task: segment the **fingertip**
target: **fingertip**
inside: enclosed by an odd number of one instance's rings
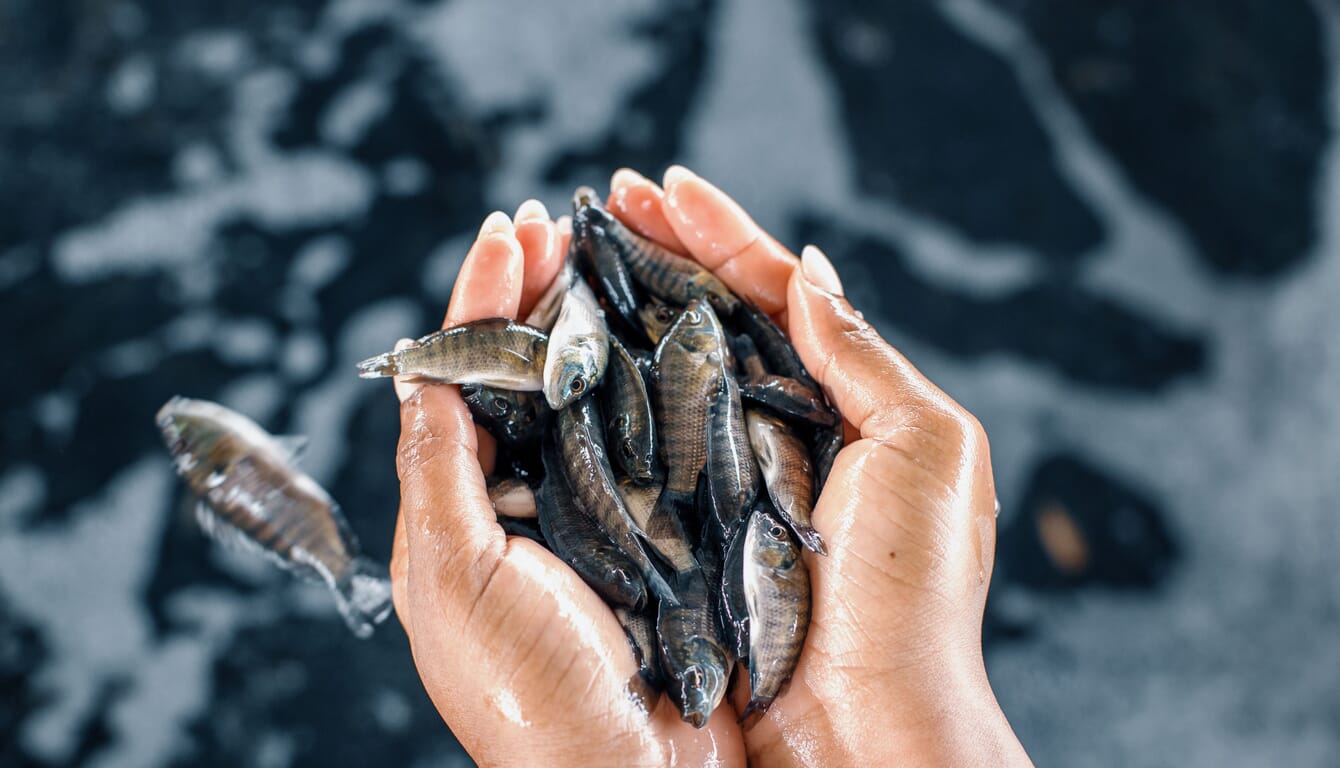
[[[519,225],[524,221],[533,221],[537,220],[548,221],[550,217],[546,207],[537,199],[532,198],[523,202],[518,208],[513,218],[514,224]]]
[[[560,240],[557,229],[557,224],[548,218],[548,213],[538,201],[526,201],[535,203],[537,207],[528,212],[524,210],[528,205],[524,203],[518,213],[516,231],[516,236],[523,253],[524,269],[522,290],[517,316],[524,317],[550,284],[561,265],[563,252],[559,246]]]
[[[631,168],[621,167],[614,172],[611,177],[610,184],[612,192],[621,188],[632,186],[643,183],[652,183],[642,175]]]
[[[564,214],[559,217],[556,221],[557,230],[560,235],[566,237],[570,237],[572,232],[572,219],[570,215]]]
[[[803,277],[812,285],[823,291],[840,296],[844,296],[844,290],[840,279],[832,263],[818,247],[811,244],[805,246],[802,251],[801,264]]]
[[[524,253],[511,221],[504,213],[496,212],[489,216],[480,230],[481,234],[472,247],[463,264],[454,285],[444,327],[490,317],[516,317],[520,306],[525,267]]]
[[[673,164],[665,170],[663,177],[663,187],[669,192],[671,188],[681,182],[699,178],[694,173],[683,166],[678,164]]]
[[[514,225],[512,220],[502,211],[494,211],[487,216],[483,222],[477,236],[482,239],[491,234],[514,234]]]
[[[681,254],[687,252],[685,247],[666,218],[664,210],[664,191],[655,183],[631,169],[621,168],[611,177],[611,193],[606,204],[612,214],[636,233]]]
[[[424,384],[415,380],[413,376],[405,375],[399,375],[393,378],[393,386],[398,400],[402,403],[416,392]],[[414,343],[408,338],[402,338],[395,343],[394,351],[401,351]]]

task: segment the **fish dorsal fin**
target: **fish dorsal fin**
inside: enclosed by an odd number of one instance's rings
[[[290,463],[296,464],[301,458],[305,452],[310,442],[309,437],[302,435],[276,435],[274,439],[279,448],[285,453]]]

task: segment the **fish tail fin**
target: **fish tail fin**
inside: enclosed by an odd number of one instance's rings
[[[364,378],[374,378],[395,376],[400,373],[398,356],[396,352],[389,352],[358,362],[359,377]]]
[[[671,605],[679,605],[680,601],[674,589],[649,560],[649,566],[643,575],[648,587],[658,599]]]
[[[349,628],[357,637],[366,638],[370,636],[375,625],[386,619],[392,609],[391,585],[386,567],[365,558],[359,557],[353,559],[334,584],[338,610]]]
[[[763,700],[755,698],[751,698],[747,706],[737,719],[737,723],[743,726],[746,731],[751,729],[764,716],[771,705],[772,699]]]
[[[827,555],[826,545],[822,537],[817,530],[812,527],[797,525],[793,525],[793,529],[804,547],[820,555]]]

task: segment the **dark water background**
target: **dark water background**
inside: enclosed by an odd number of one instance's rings
[[[403,635],[393,622],[366,643],[345,634],[321,591],[292,585],[249,558],[208,548],[189,520],[152,427],[152,412],[173,393],[222,400],[274,430],[313,437],[305,466],[339,498],[371,553],[388,555],[397,493],[393,461],[397,410],[389,388],[354,378],[354,361],[439,324],[455,271],[483,215],[536,195],[560,213],[575,184],[604,182],[620,164],[655,175],[681,161],[721,184],[791,247],[817,242],[833,256],[855,303],[924,371],[983,419],[990,435],[1004,514],[986,635],[991,679],[1024,744],[1042,765],[1333,765],[1340,748],[1340,521],[1340,164],[1333,131],[1340,113],[1340,10],[1332,2],[1021,0],[872,3],[807,0],[321,2],[0,0],[0,394],[0,765],[467,765],[418,684]],[[1083,546],[1059,552],[1044,533],[1074,532]]]

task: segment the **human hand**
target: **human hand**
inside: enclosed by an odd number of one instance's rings
[[[475,431],[454,387],[396,385],[402,400],[402,506],[392,567],[396,606],[430,696],[464,745],[479,762],[566,761],[608,757],[613,764],[741,762],[747,752],[759,764],[1028,764],[987,684],[980,649],[981,620],[994,547],[994,495],[985,438],[975,420],[925,379],[853,312],[830,265],[818,252],[807,252],[804,265],[761,230],[723,193],[682,169],[670,169],[665,191],[633,173],[616,173],[608,208],[637,231],[699,260],[736,291],[789,325],[797,350],[843,415],[855,440],[841,452],[813,517],[829,545],[828,558],[805,554],[813,582],[814,617],[792,684],[756,726],[741,735],[727,706],[718,710],[702,733],[687,727],[664,701],[647,715],[628,698],[626,686],[636,672],[621,631],[608,609],[565,565],[530,541],[506,539],[494,521],[482,479],[493,458],[491,440]],[[546,216],[527,217],[522,206],[514,233],[492,216],[458,278],[446,323],[520,314],[555,274],[566,245]],[[743,710],[749,683],[742,674],[735,688],[736,710]]]
[[[402,431],[397,460],[402,490],[391,568],[395,610],[409,637],[415,662],[429,696],[455,735],[477,762],[487,765],[743,765],[743,740],[730,707],[720,707],[701,731],[684,722],[665,696],[652,701],[649,713],[638,693],[638,669],[622,628],[608,607],[566,564],[531,540],[503,535],[486,492],[484,475],[492,469],[496,449],[490,435],[476,428],[456,386],[396,381]],[[487,218],[457,277],[444,327],[486,317],[523,317],[558,272],[570,233],[565,222],[552,222],[542,206],[530,200],[517,211],[515,223],[500,212]]]

